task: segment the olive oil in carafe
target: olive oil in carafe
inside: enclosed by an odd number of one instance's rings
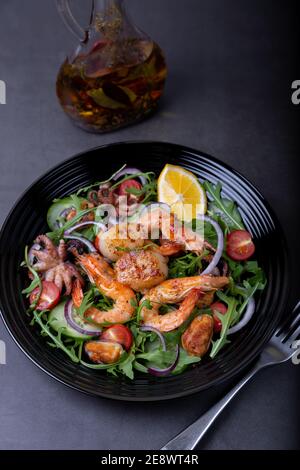
[[[100,132],[108,132],[136,122],[153,112],[157,107],[163,91],[167,72],[165,58],[159,46],[151,40],[139,39],[127,39],[126,43],[103,40],[96,42],[88,53],[78,55],[72,62],[67,58],[60,70],[57,81],[57,94],[64,111],[78,125],[87,131]],[[126,47],[126,54],[122,53]]]

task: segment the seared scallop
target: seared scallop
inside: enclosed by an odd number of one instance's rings
[[[141,249],[141,250],[132,251],[123,255],[115,264],[115,270],[118,281],[130,287],[135,291],[142,292],[159,284],[165,280],[168,275],[167,258],[163,257],[159,252],[149,249],[145,250]]]

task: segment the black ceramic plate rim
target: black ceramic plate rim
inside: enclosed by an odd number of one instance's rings
[[[62,166],[87,154],[97,151],[103,151],[108,148],[130,145],[155,145],[164,146],[181,152],[190,154],[195,158],[197,155],[208,159],[220,168],[224,168],[233,175],[247,184],[260,198],[264,206],[267,210],[276,226],[276,230],[279,230],[282,241],[282,250],[286,266],[288,265],[288,256],[286,240],[281,226],[272,208],[259,189],[238,171],[234,169],[229,165],[206,153],[189,147],[163,141],[154,141],[135,140],[131,141],[117,142],[94,147],[70,157],[61,162],[48,170],[34,181],[22,194],[17,200],[8,214],[2,226],[0,233],[0,241],[11,216],[22,200],[38,182],[58,170]],[[267,342],[275,331],[278,326],[285,311],[284,309],[278,314],[277,322],[264,338],[263,343],[255,349],[240,363],[239,367],[234,370],[229,370],[217,379],[214,379],[213,384],[209,384],[192,387],[185,391],[164,396],[155,397],[151,396],[145,397],[130,397],[107,394],[104,392],[95,393],[85,390],[81,387],[75,385],[70,381],[60,378],[39,363],[35,356],[25,349],[19,340],[18,341],[5,318],[1,298],[0,299],[0,314],[6,328],[16,344],[27,357],[40,369],[48,375],[63,384],[73,389],[89,395],[97,396],[124,401],[138,401],[142,402],[151,401],[159,401],[173,399],[190,395],[217,385],[236,376],[257,358]],[[285,277],[285,299],[289,296],[288,271]]]

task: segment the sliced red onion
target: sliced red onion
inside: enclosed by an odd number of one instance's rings
[[[87,323],[84,327],[82,327],[75,321],[76,315],[78,316],[74,310],[73,306],[73,302],[72,300],[68,300],[65,305],[64,309],[64,313],[66,321],[70,327],[79,333],[89,336],[99,336],[102,334],[102,330],[98,327]],[[80,320],[81,320],[83,324],[85,322],[83,321],[80,316]]]
[[[41,250],[41,245],[36,243],[34,243],[30,249],[28,255],[28,260],[30,265],[32,266],[34,261],[34,256],[32,252],[33,250],[37,250],[37,251]]]
[[[233,334],[237,332],[248,324],[252,317],[255,311],[255,301],[253,297],[250,297],[247,304],[247,308],[245,313],[244,313],[242,318],[238,323],[228,330],[227,335],[229,335]]]
[[[217,234],[218,239],[217,248],[212,260],[205,270],[200,274],[202,275],[207,275],[212,273],[212,272],[217,266],[222,256],[224,248],[224,236],[221,228],[217,222],[211,218],[205,215],[199,215],[201,216],[197,216],[197,219],[205,221],[211,224],[214,228]]]
[[[136,168],[128,167],[127,169],[125,166],[125,168],[116,173],[113,177],[113,180],[118,180],[120,177],[130,175],[135,175],[141,173],[142,173],[142,171]],[[145,185],[146,183],[147,182],[145,177],[141,175],[138,175],[137,178],[141,181],[142,185]]]
[[[69,207],[64,209],[60,212],[59,217],[64,218],[66,218],[71,211],[75,209],[73,207]]]
[[[168,367],[164,369],[157,368],[153,367],[149,367],[148,370],[149,374],[159,377],[165,376],[170,374],[176,367],[178,363],[180,353],[180,349],[178,343],[176,346],[176,356],[174,362]]]
[[[68,235],[77,230],[77,229],[81,229],[83,227],[94,225],[99,227],[99,230],[103,230],[106,231],[107,229],[107,228],[104,223],[99,222],[91,221],[87,221],[78,224],[65,231],[65,234]]]
[[[140,329],[143,332],[154,332],[158,337],[161,343],[163,351],[166,351],[167,349],[165,339],[163,335],[160,331],[155,328],[151,326],[143,325],[145,326],[141,326]]]
[[[75,240],[79,241],[87,247],[90,252],[95,252],[97,251],[92,242],[86,238],[85,237],[77,236],[65,233],[63,237],[68,240]]]

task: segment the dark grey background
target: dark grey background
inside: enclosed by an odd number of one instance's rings
[[[298,78],[298,16],[292,1],[214,0],[147,0],[131,0],[127,2],[137,23],[160,43],[167,55],[170,73],[163,105],[158,114],[148,121],[115,133],[101,136],[87,134],[71,125],[58,106],[55,94],[55,78],[60,64],[75,43],[57,16],[54,0],[0,0],[0,78],[7,82],[7,106],[0,105],[0,224],[3,221],[13,203],[26,187],[49,168],[75,153],[108,142],[136,139],[163,140],[192,146],[214,155],[238,169],[260,188],[273,206],[284,226],[292,254],[292,272],[294,280],[290,303],[294,303],[298,294],[299,206],[298,126],[300,109],[291,104],[291,82]],[[0,336],[7,344],[7,366],[0,366],[0,449],[158,449],[175,434],[195,419],[222,395],[223,388],[172,402],[149,404],[127,404],[92,398],[66,388],[37,369],[18,349],[0,323]],[[300,446],[299,412],[300,368],[290,364],[263,372],[236,399],[200,445],[206,449],[294,449]],[[83,21],[88,17],[86,0],[74,0],[74,8]]]

